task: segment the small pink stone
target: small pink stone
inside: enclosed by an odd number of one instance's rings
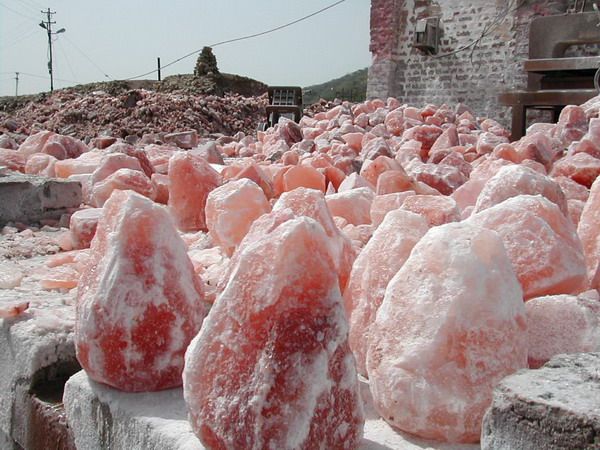
[[[102,215],[102,208],[90,208],[77,211],[71,215],[69,226],[74,249],[78,249],[89,248],[92,240],[96,232],[97,225]]]

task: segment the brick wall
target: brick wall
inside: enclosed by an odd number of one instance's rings
[[[373,60],[369,72],[367,94],[368,98],[394,96],[404,102],[418,106],[429,103],[454,105],[461,102],[471,107],[478,115],[496,118],[506,125],[510,123],[510,109],[500,105],[497,99],[499,93],[504,90],[525,88],[527,78],[522,68],[522,61],[527,58],[529,23],[535,16],[564,13],[574,0],[371,0],[371,49]],[[439,16],[443,32],[438,54],[430,56],[413,47],[415,23],[419,18]],[[506,13],[506,17],[498,22],[493,28],[476,46],[457,53],[451,53],[477,39],[490,24]]]

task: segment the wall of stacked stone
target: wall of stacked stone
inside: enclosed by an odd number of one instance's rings
[[[412,105],[465,103],[478,115],[493,117],[508,125],[510,121],[510,109],[499,104],[497,95],[506,90],[526,88],[527,77],[522,67],[522,61],[527,58],[529,25],[532,19],[538,16],[563,13],[571,7],[572,0],[371,0],[371,41],[370,48],[373,58],[369,72],[367,94],[368,98],[392,96]],[[437,55],[428,55],[413,47],[416,20],[427,17],[440,17],[442,32],[439,49]],[[490,31],[473,46],[463,51],[455,52],[477,39],[495,22]]]

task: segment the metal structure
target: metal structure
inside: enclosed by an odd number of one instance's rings
[[[52,40],[52,36],[66,32],[65,28],[62,28],[55,32],[52,31],[52,26],[55,22],[51,20],[52,15],[56,13],[55,11],[51,11],[49,7],[46,11],[41,11],[42,14],[46,14],[47,18],[46,22],[43,21],[38,25],[43,28],[47,31],[49,51],[49,56],[48,67],[50,78],[50,90],[52,93],[54,88],[53,81],[53,57]]]
[[[268,88],[268,95],[269,103],[266,109],[266,121],[259,124],[258,129],[263,131],[273,126],[278,123],[280,117],[286,117],[298,123],[302,115],[302,91],[301,87],[295,86],[272,86]]]
[[[566,105],[583,103],[598,94],[594,86],[594,77],[600,65],[600,56],[574,57],[564,58],[565,51],[571,46],[600,43],[599,15],[595,12],[539,17],[531,22],[529,36],[529,59],[524,61],[523,66],[528,75],[527,90],[504,92],[499,97],[500,103],[512,107],[512,139],[517,140],[525,134],[527,109],[543,109],[552,111],[554,121],[558,120],[559,113]]]

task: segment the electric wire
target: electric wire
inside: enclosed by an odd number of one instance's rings
[[[14,46],[19,43],[29,38],[37,33],[37,29],[33,29],[23,34],[23,32],[20,36],[9,42],[1,42],[0,47]]]
[[[57,40],[59,49],[64,58],[66,62],[70,72],[73,78],[77,78],[77,77],[74,72],[70,62],[62,44],[61,40]]]
[[[7,6],[2,3],[0,3],[0,6],[22,17],[32,20],[36,22],[38,21],[38,19],[31,16],[26,15],[12,8]]]
[[[31,4],[27,3],[23,0],[15,0],[17,1],[26,9],[28,13],[33,13],[37,14],[39,11],[39,9],[35,7],[31,6]]]
[[[113,78],[109,75],[84,52],[70,39],[65,35],[64,37],[70,45],[72,45],[75,50],[76,50],[85,58],[97,69],[103,74],[105,78],[111,79]]]
[[[330,9],[346,1],[347,0],[339,0],[334,3],[329,5],[314,12],[292,21],[276,27],[260,32],[235,38],[225,40],[208,45],[208,47],[214,48],[215,47],[226,44],[240,41],[250,39],[268,34],[288,27],[313,17]],[[185,59],[202,51],[202,49],[198,49],[172,61],[165,65],[161,66],[161,70],[162,70]],[[145,73],[124,79],[125,81],[139,78],[158,72],[158,68]]]

